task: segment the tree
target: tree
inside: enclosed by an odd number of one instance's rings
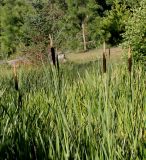
[[[106,16],[104,17],[102,22],[101,24],[102,36],[108,43],[112,45],[116,45],[120,43],[122,40],[122,35],[125,31],[125,26],[127,21],[130,14],[129,10],[127,10],[125,3],[119,3],[119,1],[117,0],[115,0],[112,6],[112,10],[106,12]]]
[[[67,31],[72,32],[73,32],[72,38],[74,36],[78,39],[75,41],[79,41],[79,45],[80,43],[84,44],[82,45],[85,52],[88,48],[87,44],[88,42],[88,38],[90,37],[88,29],[88,25],[90,21],[91,24],[95,18],[95,13],[97,17],[98,16],[98,12],[97,11],[98,7],[97,3],[93,0],[83,0],[73,1],[69,0],[67,1],[68,11],[67,9],[68,15],[67,15],[69,23],[66,27]]]
[[[19,47],[21,37],[23,36],[24,30],[23,25],[24,27],[24,22],[25,16],[28,12],[27,11],[27,6],[24,1],[18,0],[3,0],[0,5],[1,14],[0,18],[1,24],[0,28],[1,32],[0,40],[1,46],[0,51],[1,49],[0,57],[7,57],[16,52],[17,51],[17,47]]]
[[[49,40],[49,36],[50,34],[52,38],[57,46],[59,45],[57,37],[59,33],[61,28],[60,23],[64,15],[64,13],[63,9],[59,8],[62,7],[57,3],[58,1],[53,0],[55,1],[39,0],[41,1],[32,2],[31,4],[33,7],[33,12],[27,19],[27,26],[29,26],[27,33],[28,33],[30,41],[30,45],[33,45],[38,46],[42,45],[41,48],[42,51],[46,50],[47,46],[48,48]]]
[[[115,0],[96,0],[97,4],[100,6],[98,10],[99,15],[102,17],[106,16],[104,15],[105,11],[110,10],[111,10],[111,8],[113,4],[113,1]]]

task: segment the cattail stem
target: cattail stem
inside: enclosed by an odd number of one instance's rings
[[[57,61],[57,67],[59,73],[59,63],[58,54],[56,59]]]
[[[103,53],[106,53],[106,44],[104,40],[103,45]]]

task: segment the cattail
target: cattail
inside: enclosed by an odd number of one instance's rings
[[[110,60],[111,52],[110,47],[109,49],[109,58]]]
[[[53,45],[53,39],[51,35],[49,34],[50,43],[51,51],[51,55],[52,61],[54,66],[56,66],[56,58],[55,49]]]
[[[51,54],[53,65],[56,66],[56,61],[55,48],[53,47],[51,47]]]
[[[128,70],[131,74],[132,68],[132,60],[131,47],[129,45],[128,58]]]
[[[106,50],[105,41],[103,44],[103,73],[106,73],[106,54],[105,56],[106,52]]]
[[[17,72],[15,63],[13,67],[13,71],[14,81],[15,89],[18,93],[18,105],[21,109],[22,105],[22,95],[19,89],[18,80]]]
[[[103,54],[103,72],[106,73],[106,57],[104,51]]]
[[[18,80],[16,68],[16,65],[14,63],[13,69],[14,81],[15,86],[15,90],[18,91],[19,89],[18,84]]]

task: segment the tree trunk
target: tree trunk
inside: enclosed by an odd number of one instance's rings
[[[85,33],[85,25],[86,24],[82,23],[82,33],[83,39],[84,51],[87,51],[87,46]]]

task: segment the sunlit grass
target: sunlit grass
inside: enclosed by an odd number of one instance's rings
[[[142,68],[138,66],[134,67],[131,78],[125,65],[113,65],[109,66],[107,74],[103,74],[101,69],[100,62],[90,63],[91,64],[79,65],[67,64],[61,67],[60,73],[53,68],[47,67],[46,65],[37,69],[33,69],[27,72],[23,69],[19,71],[19,85],[22,96],[22,104],[21,109],[18,102],[18,94],[14,89],[13,79],[11,74],[0,79],[0,157],[3,159],[60,159],[111,159],[144,159],[146,155],[145,127],[146,119],[145,115],[146,111],[146,75]]]

